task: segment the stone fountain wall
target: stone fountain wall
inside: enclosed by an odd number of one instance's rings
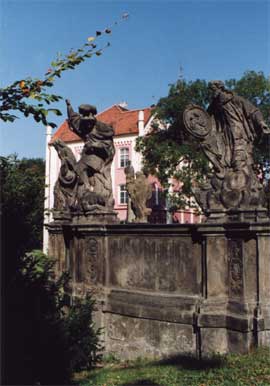
[[[48,226],[50,237],[50,254],[56,258],[58,272],[68,269],[72,277],[72,295],[81,295],[88,291],[94,291],[97,303],[96,323],[104,328],[105,351],[122,358],[149,357],[165,357],[170,355],[189,354],[199,357],[208,355],[212,353],[247,352],[253,347],[270,344],[270,222],[258,222],[254,221],[213,224],[161,225],[139,224],[90,225],[86,223],[66,224],[54,222]]]

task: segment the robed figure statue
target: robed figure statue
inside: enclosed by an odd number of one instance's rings
[[[84,104],[79,106],[79,112],[75,112],[72,107],[69,100],[66,100],[67,108],[69,128],[77,134],[84,142],[84,146],[79,161],[75,162],[74,157],[70,149],[61,141],[60,145],[58,140],[53,144],[57,151],[62,163],[61,169],[55,190],[55,203],[59,203],[54,208],[60,211],[61,203],[60,197],[67,197],[62,206],[62,209],[73,211],[92,212],[104,212],[113,211],[114,203],[112,190],[111,171],[111,166],[115,152],[115,149],[113,141],[114,129],[110,126],[97,120],[96,117],[97,111],[94,105]],[[69,175],[73,175],[73,183],[68,195],[63,194],[68,183],[65,173],[67,168],[62,165],[69,165]],[[62,155],[63,151],[66,155],[63,162]]]
[[[223,81],[212,81],[208,84],[211,95],[211,101],[207,111],[196,105],[189,105],[184,112],[184,122],[187,132],[198,140],[202,149],[212,166],[212,174],[207,177],[203,184],[194,188],[194,195],[205,214],[213,216],[214,212],[225,215],[228,210],[245,211],[264,211],[265,201],[263,187],[257,178],[257,170],[253,156],[254,144],[264,136],[270,134],[270,130],[267,126],[259,109],[245,99],[226,89]]]

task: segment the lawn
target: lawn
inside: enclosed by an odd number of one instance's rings
[[[177,357],[167,360],[155,362],[151,362],[143,359],[139,359],[135,361],[119,362],[116,361],[103,364],[103,367],[87,372],[75,374],[74,380],[74,384],[82,386],[170,386],[241,386],[260,386],[270,385],[270,349],[261,349],[246,355],[230,355],[202,361],[186,357]]]

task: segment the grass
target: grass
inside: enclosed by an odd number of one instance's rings
[[[90,372],[79,373],[74,376],[74,384],[82,386],[260,386],[270,385],[270,350],[265,348],[257,350],[247,355],[231,355],[200,361],[193,358],[185,357],[181,356],[162,361],[155,362],[142,359],[134,361],[120,362],[116,362],[115,359],[110,363],[104,363],[102,368],[96,369]]]

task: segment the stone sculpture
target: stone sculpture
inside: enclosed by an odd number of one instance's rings
[[[223,81],[211,81],[208,88],[212,94],[212,100],[206,112],[202,107],[194,105],[189,105],[184,112],[183,118],[187,132],[199,141],[202,149],[212,166],[212,174],[206,178],[204,184],[194,188],[194,196],[206,214],[217,212],[225,214],[229,210],[243,210],[251,211],[263,209],[265,202],[263,188],[258,179],[256,174],[253,156],[254,142],[265,134],[270,134],[270,130],[267,126],[259,109],[243,98],[226,89]]]
[[[63,212],[68,213],[70,209],[74,207],[75,205],[76,194],[78,182],[76,170],[76,161],[75,157],[72,152],[61,139],[57,139],[52,144],[56,150],[61,161],[59,176],[54,188],[54,210],[59,212]]]
[[[129,161],[127,166],[124,171],[126,175],[126,187],[131,203],[131,208],[135,216],[134,222],[143,223],[147,223],[147,217],[152,213],[152,209],[146,207],[146,202],[151,198],[152,194],[152,188],[143,172],[137,172],[135,175],[134,169]]]
[[[126,178],[126,188],[128,189],[127,187],[134,182],[135,176],[135,174],[133,166],[131,165],[131,161],[128,161],[128,163],[124,170]],[[134,212],[132,208],[132,203],[131,199],[130,194],[128,194],[127,211],[127,222],[130,223],[134,221],[135,220],[135,216]]]
[[[94,106],[86,104],[80,105],[78,113],[74,111],[68,99],[67,104],[68,121],[70,129],[76,133],[85,143],[79,160],[77,163],[72,152],[62,140],[56,140],[53,144],[61,160],[61,166],[58,180],[55,186],[54,194],[55,200],[54,209],[59,212],[64,211],[69,211],[73,213],[106,213],[113,212],[114,202],[112,190],[111,173],[111,166],[115,152],[113,140],[114,130],[111,126],[98,121],[95,116],[97,111]]]

